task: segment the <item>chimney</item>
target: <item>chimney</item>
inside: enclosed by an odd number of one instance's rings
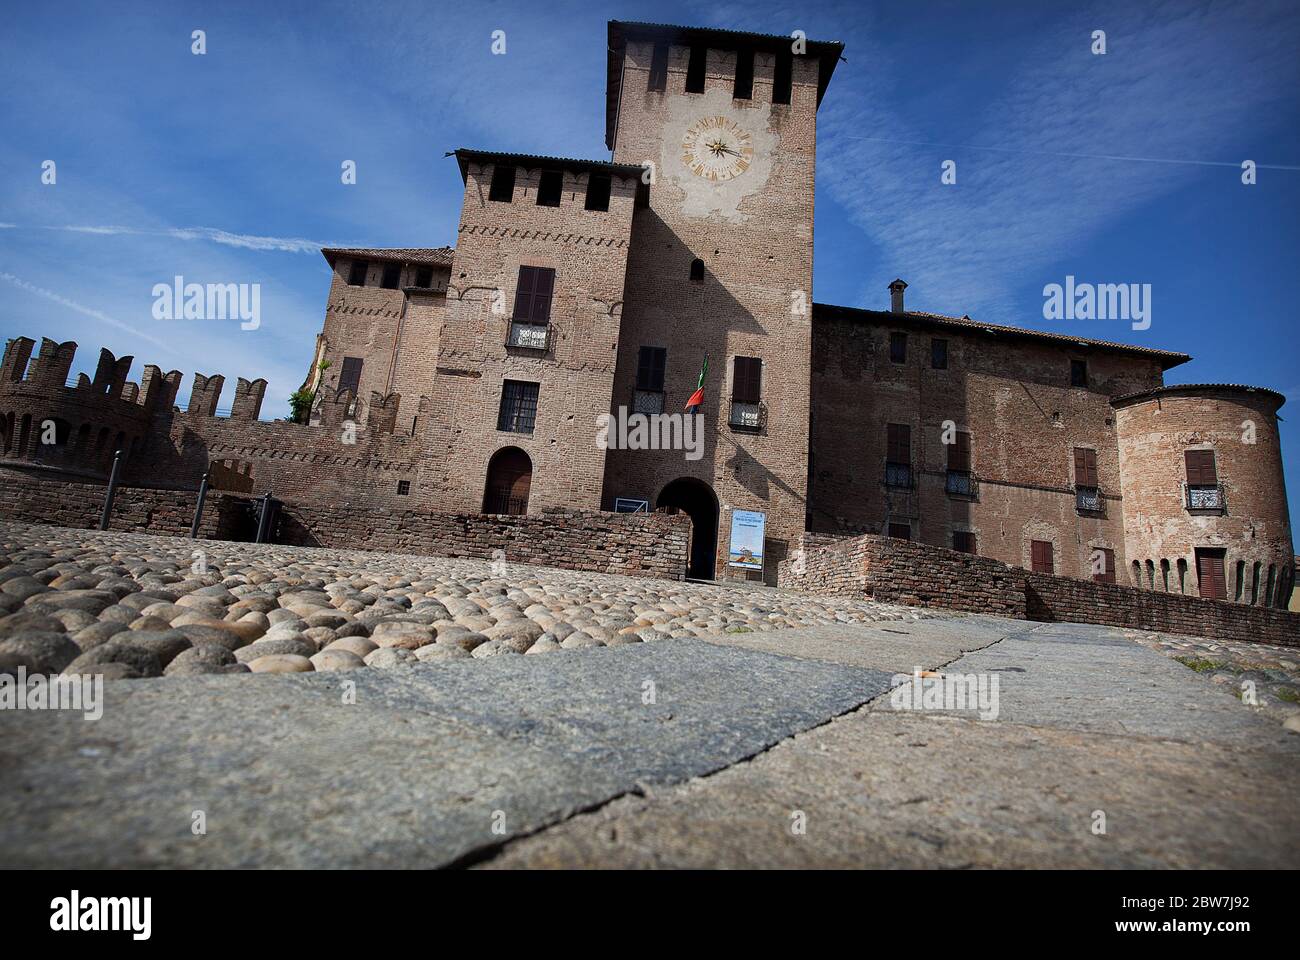
[[[888,285],[891,295],[891,312],[896,313],[904,313],[904,291],[908,285],[902,279],[896,279]]]

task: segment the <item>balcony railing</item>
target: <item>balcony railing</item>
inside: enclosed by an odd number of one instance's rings
[[[978,482],[973,472],[962,470],[947,470],[945,484],[945,492],[949,495],[974,499],[978,498]]]
[[[1076,486],[1076,510],[1081,513],[1103,513],[1103,501],[1098,487]]]
[[[490,514],[523,515],[527,512],[528,498],[515,496],[509,489],[493,488],[488,490],[485,496],[483,513]]]
[[[653,415],[664,413],[665,397],[663,390],[645,390],[635,389],[633,399],[633,413]]]
[[[910,464],[891,462],[886,462],[885,483],[888,487],[911,489],[914,485],[914,478],[912,468]]]
[[[729,422],[734,429],[756,432],[760,432],[764,429],[766,421],[766,406],[762,403],[743,403],[732,400],[730,409]]]
[[[550,347],[550,340],[551,328],[549,324],[534,324],[515,321],[511,321],[506,342],[506,347],[546,352]]]
[[[1187,485],[1186,490],[1186,509],[1193,510],[1220,511],[1225,510],[1225,499],[1223,487],[1220,483],[1215,485]]]

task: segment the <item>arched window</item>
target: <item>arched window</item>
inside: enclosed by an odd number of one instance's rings
[[[1177,561],[1178,589],[1180,594],[1186,594],[1188,565],[1186,559],[1180,558]]]
[[[704,264],[702,259],[697,258],[692,261],[690,269],[690,280],[694,283],[703,283],[704,277]]]
[[[1170,584],[1170,565],[1168,559],[1161,559],[1160,563],[1161,577],[1161,589],[1165,592],[1169,592]]]
[[[1242,560],[1238,560],[1235,567],[1235,571],[1234,602],[1240,602],[1243,594],[1245,574],[1245,562]]]
[[[1250,600],[1252,607],[1258,603],[1261,571],[1261,563],[1256,561],[1253,565],[1253,570]]]
[[[1273,604],[1276,570],[1275,564],[1270,564],[1268,568],[1265,594],[1264,597],[1264,606],[1271,607]]]
[[[1148,559],[1146,562],[1146,568],[1148,584],[1148,588],[1153,591],[1155,590],[1155,567],[1152,560]]]
[[[1143,581],[1141,563],[1135,559],[1132,563],[1132,580],[1135,587],[1140,589],[1144,586]]]

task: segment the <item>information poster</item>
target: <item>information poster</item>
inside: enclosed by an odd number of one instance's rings
[[[734,510],[732,516],[730,537],[729,566],[761,571],[763,567],[763,555],[765,531],[765,512]]]

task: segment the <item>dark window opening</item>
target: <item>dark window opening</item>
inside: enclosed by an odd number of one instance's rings
[[[911,435],[910,426],[890,423],[887,428],[886,486],[908,488],[913,485],[911,459]]]
[[[1088,385],[1088,379],[1087,362],[1083,360],[1072,360],[1070,374],[1072,387],[1082,387],[1086,388]]]
[[[690,280],[694,283],[702,283],[704,279],[704,264],[702,260],[697,258],[692,261],[690,268]]]
[[[639,350],[636,380],[636,389],[643,391],[663,391],[666,362],[666,348],[642,346]]]
[[[967,497],[974,497],[976,492],[971,463],[971,445],[969,432],[957,431],[954,435],[954,442],[948,445],[946,482],[945,489],[948,494]]]
[[[560,207],[563,189],[563,173],[559,171],[543,171],[541,175],[537,195],[537,205],[552,207]]]
[[[931,364],[932,368],[942,370],[948,368],[948,341],[945,339],[940,339],[936,338],[931,340]]]
[[[353,357],[344,357],[339,380],[339,391],[350,390],[355,396],[359,391],[360,378],[363,364],[362,359]]]
[[[538,403],[539,383],[505,380],[503,384],[497,429],[501,431],[531,434],[534,430]]]
[[[1031,571],[1037,573],[1054,574],[1054,549],[1051,541],[1031,540]]]
[[[401,263],[388,263],[384,265],[381,278],[381,287],[385,289],[397,289],[399,285],[402,267]]]
[[[752,404],[759,404],[761,397],[762,359],[758,358],[738,356],[734,358],[732,400],[737,403]]]
[[[409,495],[410,487],[410,481],[406,480],[399,480],[397,488],[397,494],[401,496]]]
[[[593,173],[589,176],[585,204],[585,209],[593,211],[608,211],[611,195],[611,186],[612,182],[610,174]]]
[[[754,52],[750,50],[739,50],[737,54],[736,70],[733,95],[734,99],[748,100],[752,99],[753,89],[754,63]]]
[[[976,537],[973,532],[965,531],[954,531],[952,535],[953,549],[959,552],[970,554],[977,554],[976,541]]]
[[[911,540],[911,525],[908,523],[894,523],[892,522],[888,524],[888,537],[906,540]]]
[[[787,104],[791,103],[793,56],[791,51],[782,51],[776,55],[773,86],[772,103]]]
[[[433,284],[433,267],[419,267],[416,272],[414,286],[421,288],[430,288]]]
[[[668,43],[657,43],[654,45],[647,89],[651,91],[664,91],[666,87],[669,47]]]
[[[705,85],[707,48],[703,46],[691,46],[690,51],[685,86],[685,92],[692,93],[703,93]]]
[[[555,276],[555,269],[530,266],[520,266],[518,276],[513,316],[513,322],[540,325],[549,323]]]
[[[900,332],[891,332],[890,337],[890,361],[897,364],[902,364],[906,362],[907,344],[907,334]]]
[[[369,265],[367,261],[359,260],[351,262],[349,274],[348,284],[355,286],[364,286],[366,282],[366,278]]]
[[[493,169],[488,199],[488,201],[509,203],[513,202],[513,194],[515,185],[516,171],[515,167],[497,164]]]

